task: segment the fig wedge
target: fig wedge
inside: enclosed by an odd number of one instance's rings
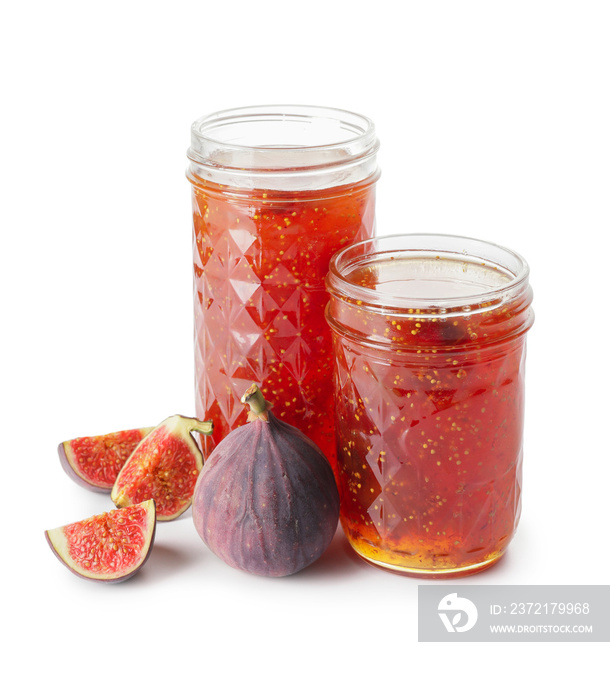
[[[210,436],[214,427],[211,421],[204,421],[177,415],[168,418],[151,431],[140,443],[129,457],[118,475],[111,492],[111,498],[117,507],[122,508],[151,498],[155,500],[158,520],[174,520],[190,506],[196,482],[203,465],[203,456],[191,433],[192,430]]]
[[[82,578],[109,583],[115,583],[124,581],[136,574],[148,558],[154,540],[156,525],[155,504],[152,499],[121,510],[115,510],[88,518],[68,525],[45,531],[46,539],[59,560],[76,575]]]
[[[59,458],[65,472],[78,484],[92,491],[110,493],[117,476],[128,458],[140,442],[153,428],[136,429],[120,431],[97,436],[83,437],[65,441],[59,444],[58,449]]]

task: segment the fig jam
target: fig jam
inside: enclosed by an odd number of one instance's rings
[[[341,523],[353,549],[369,562],[412,575],[446,577],[476,572],[493,564],[503,554],[514,533],[520,516],[524,401],[525,333],[533,322],[527,264],[514,252],[479,241],[454,236],[411,236],[385,237],[349,247],[333,258],[328,284],[332,297],[326,314],[333,331],[336,358],[335,379],[339,484],[341,497]]]
[[[194,272],[196,415],[214,422],[214,440],[203,439],[205,454],[234,428],[247,422],[240,396],[255,382],[272,405],[275,415],[305,432],[335,465],[334,402],[332,387],[332,340],[323,312],[328,299],[324,283],[332,254],[348,244],[374,235],[375,185],[378,175],[375,158],[378,146],[372,123],[364,117],[339,110],[303,107],[261,107],[229,110],[206,117],[193,124],[188,176],[192,186]]]
[[[246,413],[239,399],[246,387],[256,380],[273,407],[276,416],[298,428],[313,439],[331,462],[335,461],[334,410],[332,384],[332,345],[329,328],[324,319],[324,308],[328,299],[324,283],[332,254],[348,243],[370,236],[373,228],[373,190],[369,187],[336,188],[331,197],[322,199],[321,193],[253,192],[243,199],[234,199],[209,187],[194,187],[195,301],[197,368],[197,413],[214,422],[216,436],[221,437],[246,421]]]

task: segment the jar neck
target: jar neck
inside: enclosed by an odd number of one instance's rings
[[[321,107],[272,105],[228,110],[211,114],[196,121],[191,128],[191,146],[187,153],[190,163],[186,176],[195,184],[208,182],[230,188],[285,191],[316,190],[348,185],[379,177],[376,156],[379,146],[373,123],[366,117],[347,111]]]
[[[501,343],[524,334],[533,324],[532,299],[528,265],[523,258],[509,249],[476,239],[436,234],[407,234],[377,238],[355,244],[338,252],[331,260],[327,281],[330,300],[327,312],[328,322],[336,332],[368,345],[416,352],[431,349],[436,353]]]

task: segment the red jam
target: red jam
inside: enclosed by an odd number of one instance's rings
[[[520,515],[524,394],[525,332],[532,323],[530,286],[513,289],[514,275],[481,261],[461,260],[436,254],[425,257],[370,256],[360,264],[345,265],[339,285],[331,272],[329,282],[332,298],[328,313],[335,341],[339,481],[341,497],[341,523],[352,546],[366,561],[414,575],[435,576],[463,575],[488,567],[503,554],[514,533]]]
[[[320,191],[230,191],[220,186],[193,180],[193,193],[197,415],[214,421],[216,442],[247,419],[240,396],[255,381],[273,406],[275,415],[297,427],[314,440],[334,465],[335,451],[334,414],[332,384],[332,342],[323,312],[328,299],[324,281],[332,254],[345,245],[374,235],[374,180]],[[204,448],[209,452],[213,444],[208,440]]]

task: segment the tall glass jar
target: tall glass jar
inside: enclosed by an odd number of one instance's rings
[[[520,517],[524,402],[525,334],[533,323],[532,296],[525,259],[506,248],[475,239],[431,234],[389,236],[350,245],[332,258],[327,282],[331,297],[326,313],[334,338],[338,458],[342,526],[354,550],[367,561],[390,569],[418,576],[448,577],[473,573],[492,565],[506,550]]]
[[[332,108],[274,105],[227,110],[202,117],[192,125],[187,176],[192,185],[194,271],[196,398],[197,416],[215,421],[214,440],[206,439],[203,446],[206,453],[232,429],[245,422],[246,412],[239,399],[253,382],[258,383],[277,416],[299,428],[315,441],[334,465],[335,453],[331,337],[323,315],[326,302],[325,278],[332,254],[347,244],[374,236],[375,219],[375,183],[379,176],[376,160],[378,144],[373,123],[364,116]]]

